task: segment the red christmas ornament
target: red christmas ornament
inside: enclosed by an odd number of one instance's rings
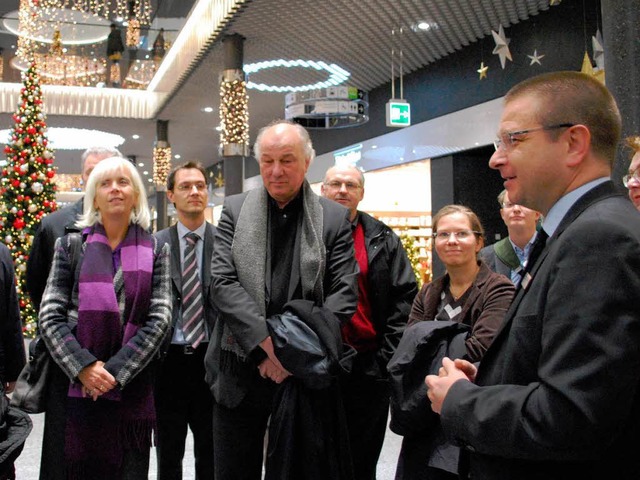
[[[13,227],[18,230],[22,230],[24,228],[25,224],[24,220],[20,219],[22,218],[16,218],[13,223]]]
[[[48,166],[49,165],[53,164],[53,159],[51,158],[48,159],[46,159],[45,162]]]
[[[24,211],[22,210],[18,210],[17,212],[17,216],[21,218],[24,216]]]
[[[36,129],[32,126],[31,126],[27,128],[27,133],[31,134],[29,135],[34,135],[36,133]]]
[[[43,205],[45,207],[49,207],[50,205],[50,201],[48,200],[44,200]]]
[[[15,179],[11,181],[13,188],[18,188],[20,185],[20,181],[16,179]]]
[[[27,136],[27,137],[24,138],[24,143],[26,144],[30,144],[32,142],[31,138]]]
[[[12,149],[11,147],[7,145],[4,149],[4,153],[9,154],[11,153]]]
[[[32,173],[30,177],[32,181],[36,181],[37,179],[37,175],[36,173]]]
[[[49,178],[53,178],[55,174],[56,173],[52,170],[49,170],[46,172],[46,176]]]
[[[19,302],[20,308],[24,308],[26,307],[26,303],[25,301],[21,299]]]

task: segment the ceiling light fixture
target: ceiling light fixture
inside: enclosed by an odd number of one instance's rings
[[[52,127],[47,129],[47,135],[50,147],[55,150],[85,150],[93,146],[98,145],[106,147],[117,147],[123,144],[125,140],[122,136],[115,134],[97,130],[93,130],[61,127]],[[7,144],[10,138],[10,129],[0,130],[0,143]]]
[[[425,32],[437,29],[439,28],[439,25],[435,22],[419,21],[421,22],[416,23],[412,28],[412,30],[416,32],[420,31]]]
[[[213,107],[205,107],[201,110],[206,113],[211,113],[215,110],[214,109]]]
[[[246,64],[243,68],[245,73],[249,75],[256,73],[262,70],[274,68],[304,68],[313,69],[317,71],[324,71],[330,75],[326,80],[312,84],[296,86],[287,86],[267,85],[263,83],[247,82],[247,88],[254,89],[261,91],[285,93],[290,92],[298,92],[330,87],[339,85],[347,80],[351,74],[336,64],[328,64],[322,61],[304,60],[300,59],[296,60],[289,60],[279,59],[259,62],[251,64]]]

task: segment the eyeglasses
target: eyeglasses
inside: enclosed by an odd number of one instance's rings
[[[633,174],[628,174],[624,176],[623,176],[622,180],[625,187],[629,188],[629,184],[633,181],[637,182],[635,183],[640,183],[640,171],[636,170]]]
[[[207,185],[206,184],[202,182],[197,182],[199,183],[192,183],[194,184],[186,183],[177,185],[176,189],[182,192],[189,192],[195,187],[197,191],[201,192],[207,189]]]
[[[504,151],[510,151],[514,146],[517,140],[517,136],[535,132],[538,131],[545,131],[563,128],[569,128],[576,125],[573,123],[563,123],[554,125],[544,126],[528,129],[511,132],[502,132],[494,141],[494,146],[496,151],[500,151],[501,147]]]
[[[505,202],[501,204],[503,209],[511,209],[516,207],[520,207],[520,205],[518,204],[507,202]]]
[[[333,190],[340,190],[342,186],[343,185],[344,185],[347,191],[354,191],[362,187],[361,186],[361,185],[351,182],[347,182],[332,181],[328,182],[325,182],[324,185],[330,189]]]
[[[464,240],[468,238],[472,235],[481,236],[481,232],[468,230],[460,230],[462,231],[451,232],[445,231],[441,231],[433,233],[433,238],[437,241],[448,241],[452,234],[458,240]]]

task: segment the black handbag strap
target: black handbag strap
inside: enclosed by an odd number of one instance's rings
[[[76,282],[79,274],[78,264],[78,260],[81,254],[82,240],[81,234],[77,232],[67,234],[68,241],[69,253],[70,269],[74,272]]]

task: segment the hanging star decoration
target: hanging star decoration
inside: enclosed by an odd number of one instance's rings
[[[540,60],[546,55],[542,54],[538,55],[537,52],[537,48],[534,52],[533,55],[527,55],[530,60],[531,58],[530,66],[534,65],[535,64],[541,65],[541,64]]]
[[[218,172],[217,176],[215,177],[214,181],[216,188],[224,187],[224,180],[223,176],[221,172]]]
[[[583,73],[592,76],[594,75],[594,71],[593,66],[589,57],[588,52],[585,51],[585,52],[582,63],[581,69],[581,73]]]
[[[604,70],[604,53],[602,37],[601,32],[597,29],[596,36],[592,36],[593,57],[594,61],[598,69]]]
[[[487,78],[487,72],[489,67],[484,65],[484,62],[481,62],[480,68],[476,71],[479,73],[479,80],[481,80],[485,78]]]
[[[225,183],[224,181],[223,166],[223,162],[217,162],[213,167],[212,171],[209,172],[209,176],[213,181],[214,188],[219,188],[224,187]]]
[[[491,32],[494,39],[496,45],[492,53],[499,56],[502,68],[503,70],[505,67],[507,59],[512,61],[512,57],[508,46],[510,42],[510,39],[506,38],[502,25],[501,24],[497,33],[492,30]]]

